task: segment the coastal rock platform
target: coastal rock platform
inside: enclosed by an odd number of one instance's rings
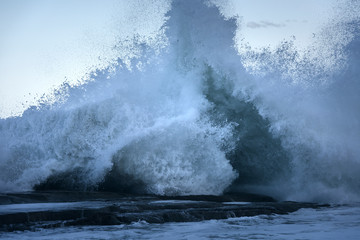
[[[193,222],[214,219],[224,219],[237,217],[291,213],[302,208],[314,208],[327,207],[328,205],[298,202],[278,202],[267,196],[245,193],[240,193],[217,196],[208,195],[182,196],[129,195],[123,194],[99,192],[84,192],[48,191],[46,192],[33,192],[0,194],[0,231],[11,231],[34,230],[41,228],[52,228],[70,226],[103,225],[112,225],[129,224],[134,222],[143,221],[150,223],[183,222]]]

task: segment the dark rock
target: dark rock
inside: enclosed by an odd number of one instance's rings
[[[31,193],[11,194],[0,194],[0,231],[17,231],[30,230],[36,228],[53,228],[63,226],[94,225],[112,225],[127,224],[139,221],[145,221],[151,223],[180,222],[189,222],[216,219],[225,219],[234,217],[253,216],[264,214],[285,214],[296,211],[301,208],[311,208],[328,207],[328,205],[321,205],[313,203],[283,202],[275,202],[271,197],[245,193],[220,196],[149,196],[124,195],[113,193],[83,192],[35,192]],[[41,208],[41,203],[48,203],[44,209]]]

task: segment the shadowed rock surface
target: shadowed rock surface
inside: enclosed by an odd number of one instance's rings
[[[220,196],[141,196],[99,192],[31,192],[27,193],[0,194],[0,231],[33,230],[39,228],[52,228],[65,226],[88,225],[112,225],[127,224],[139,221],[145,221],[149,223],[184,222],[188,222],[217,219],[268,214],[285,214],[296,211],[302,208],[316,208],[329,206],[312,203],[284,202],[277,202],[270,197],[260,195],[245,193],[232,194]]]

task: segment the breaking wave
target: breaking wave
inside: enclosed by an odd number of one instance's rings
[[[325,27],[315,43],[305,52],[298,52],[291,41],[281,43],[276,50],[265,49],[261,52],[250,50],[241,54],[237,51],[234,36],[237,27],[237,19],[225,19],[216,6],[207,2],[190,0],[186,1],[174,1],[165,22],[156,39],[145,41],[138,37],[130,38],[133,57],[129,60],[119,59],[117,64],[103,70],[92,73],[91,81],[81,86],[71,87],[66,83],[54,93],[56,101],[44,100],[40,106],[29,108],[22,116],[0,120],[0,191],[21,191],[33,189],[57,189],[100,190],[173,195],[202,194],[221,194],[225,191],[250,191],[268,194],[283,199],[318,201],[358,201],[360,191],[360,78],[360,55],[359,16],[348,19],[341,18]]]

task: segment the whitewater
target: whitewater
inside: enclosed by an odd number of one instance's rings
[[[259,52],[251,49],[241,53],[236,49],[242,44],[233,40],[238,27],[238,19],[224,17],[213,2],[193,1],[173,1],[159,32],[147,40],[138,35],[119,43],[119,47],[126,48],[130,54],[117,60],[116,64],[90,73],[91,77],[87,84],[72,86],[66,82],[52,94],[45,95],[39,104],[28,109],[20,116],[0,120],[0,192],[39,190],[72,190],[91,191],[98,190],[166,195],[219,195],[228,191],[244,191],[266,194],[281,200],[310,201],[346,203],[359,201],[360,191],[360,81],[359,76],[360,50],[358,1],[350,1],[334,19],[325,26],[314,43],[306,51],[298,52],[292,41],[284,41],[275,50],[265,49]]]
[[[241,29],[239,17],[225,17],[218,1],[186,0],[169,1],[169,10],[163,18],[163,26],[150,36],[135,35],[120,41],[114,47],[119,54],[115,62],[91,72],[86,83],[74,85],[66,81],[52,93],[44,95],[37,104],[29,108],[20,116],[0,119],[0,191],[2,202],[9,193],[16,198],[33,190],[64,194],[86,192],[114,192],[128,196],[160,196],[166,199],[173,196],[234,194],[245,192],[270,196],[279,201],[293,201],[331,204],[324,208],[304,209],[285,215],[274,214],[193,222],[175,223],[171,221],[161,224],[142,221],[133,223],[109,226],[64,226],[52,229],[38,228],[28,231],[0,232],[1,239],[123,239],[221,239],[356,239],[359,235],[360,209],[360,1],[341,1],[331,18],[314,37],[313,43],[304,50],[297,49],[295,39],[285,40],[275,48],[254,49],[234,37]],[[57,211],[56,207],[94,208],[111,204],[110,200],[95,202],[82,199],[75,203],[35,202],[18,204],[2,203],[1,215],[13,208],[17,211],[39,211],[45,207]],[[182,206],[193,202],[165,200],[154,202],[161,205],[150,214],[175,203],[189,212],[192,208]],[[223,208],[229,204],[250,204],[246,202],[221,203]],[[209,204],[204,200],[197,200],[192,204]],[[26,195],[35,201],[37,192]],[[130,209],[136,209],[137,204],[129,201]]]
[[[101,239],[275,239],[279,240],[304,239],[329,239],[333,240],[342,239],[358,239],[359,234],[360,208],[348,207],[343,206],[330,209],[314,210],[299,210],[298,212],[282,216],[275,216],[262,215],[255,217],[234,218],[225,220],[213,220],[194,223],[178,223],[156,224],[149,224],[145,222],[138,222],[130,225],[110,226],[93,226],[51,229],[44,229],[34,232],[17,232],[0,234],[3,239],[22,239],[26,240],[35,239]]]

